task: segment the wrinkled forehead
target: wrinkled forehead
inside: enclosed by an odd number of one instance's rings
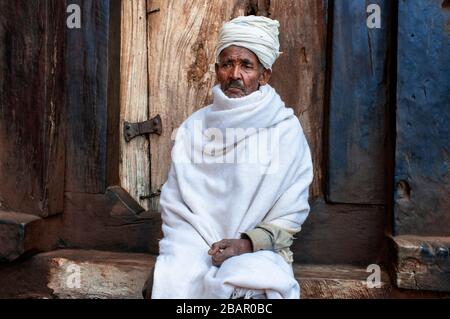
[[[232,46],[227,47],[220,52],[219,57],[219,61],[230,60],[247,60],[251,62],[258,63],[260,63],[259,59],[256,54],[252,51],[246,48],[240,46],[234,45],[230,45]]]

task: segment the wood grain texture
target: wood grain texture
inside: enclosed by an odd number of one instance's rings
[[[64,103],[65,77],[64,69],[65,23],[65,1],[48,0],[44,1],[0,1],[0,187],[0,208],[8,209],[44,217],[63,212],[64,173],[65,167]]]
[[[149,142],[147,136],[140,136],[127,143],[124,138],[122,126],[125,121],[133,123],[142,122],[148,119],[148,75],[147,32],[147,9],[146,0],[124,0],[122,4],[122,29],[121,34],[122,38],[121,51],[121,71],[120,136],[120,184],[143,208],[149,209],[148,199],[141,200],[139,196],[147,196],[150,192],[150,161]]]
[[[211,102],[211,90],[215,82],[214,66],[215,62],[214,51],[221,25],[235,16],[244,14],[246,9],[245,2],[234,0],[229,1],[209,0],[190,1],[168,0],[148,0],[147,7],[149,11],[159,8],[159,11],[149,14],[148,18],[149,92],[149,99],[150,119],[158,114],[162,116],[163,133],[161,137],[150,137],[151,161],[151,191],[156,192],[167,179],[171,158],[170,153],[173,142],[171,137],[175,129],[190,115],[196,110],[205,106]],[[159,197],[155,197],[151,204],[151,209],[158,210]]]
[[[67,71],[67,91],[66,95],[67,101],[67,158],[66,191],[90,193],[104,193],[106,188],[107,172],[107,156],[108,80],[108,51],[110,2],[106,0],[75,0],[70,3],[79,5],[82,12],[82,27],[78,29],[67,30],[67,49],[66,58],[68,62]]]
[[[388,90],[388,45],[390,1],[371,1],[381,6],[381,29],[371,29],[367,28],[367,2],[358,0],[334,1],[333,30],[329,117],[327,198],[330,202],[356,204],[385,204],[386,181],[385,162]]]
[[[449,141],[450,131],[450,80],[450,51],[449,46],[450,22],[450,12],[448,8],[448,1],[400,1],[399,6],[397,106],[397,127],[395,181],[396,185],[395,195],[395,225],[394,230],[396,235],[445,236],[450,236],[450,145]]]
[[[326,63],[327,13],[327,1],[311,1],[307,0],[297,1],[271,0],[269,9],[270,17],[280,21],[280,43],[283,54],[274,65],[272,78],[270,82],[285,102],[287,106],[292,107],[299,118],[311,149],[314,168],[314,179],[310,189],[310,196],[314,198],[323,195],[323,148],[325,85]]]

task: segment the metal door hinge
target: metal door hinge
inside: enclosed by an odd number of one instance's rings
[[[143,121],[145,122],[134,123],[124,122],[124,135],[126,142],[130,142],[134,138],[141,135],[148,134],[153,134],[162,135],[162,123],[160,115],[158,115],[151,120]]]
[[[151,194],[147,195],[142,195],[140,196],[140,200],[149,199],[151,199],[157,197],[161,195],[161,190],[158,189],[156,192],[152,192]]]

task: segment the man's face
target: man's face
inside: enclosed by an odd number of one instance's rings
[[[219,57],[219,62],[215,66],[217,79],[225,95],[230,98],[239,98],[249,95],[259,89],[260,86],[267,84],[270,78],[271,71],[264,68],[260,63],[256,55],[251,51],[245,48],[236,46],[230,46],[222,51]]]

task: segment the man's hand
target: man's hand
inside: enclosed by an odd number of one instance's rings
[[[214,266],[221,266],[224,261],[229,258],[235,256],[241,255],[241,254],[253,252],[252,244],[249,239],[225,239],[213,244],[211,248],[207,253],[212,256],[212,262]]]

